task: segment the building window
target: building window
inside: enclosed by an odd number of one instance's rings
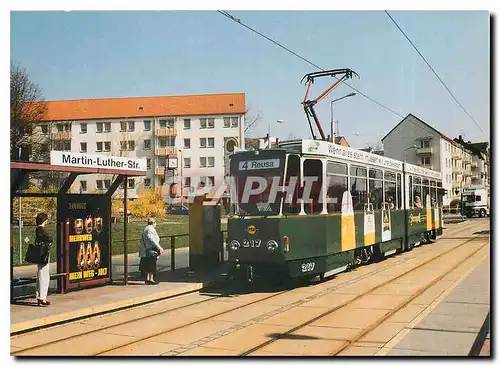
[[[215,177],[213,176],[208,176],[207,179],[207,183],[210,183],[211,186],[213,186],[215,182]]]
[[[205,118],[200,118],[200,129],[206,129],[207,127],[207,119]]]
[[[146,139],[145,141],[144,139],[144,149],[146,150],[150,150],[151,148],[151,141],[150,139]]]
[[[41,124],[41,133],[45,135],[48,134],[48,126],[47,124],[43,124],[42,126]]]
[[[103,180],[96,180],[96,188],[99,190],[103,189]]]
[[[232,117],[231,120],[231,127],[238,127],[239,123],[239,118],[237,117]]]
[[[206,157],[200,157],[200,167],[206,167],[207,159]]]
[[[147,168],[148,170],[151,169],[151,158],[147,158]]]
[[[207,139],[205,138],[200,138],[200,148],[206,148],[207,146]]]
[[[185,180],[184,185],[186,186],[190,186],[191,184],[191,177],[185,177]]]
[[[104,151],[108,152],[111,151],[111,141],[105,141],[104,144]]]
[[[104,187],[105,189],[109,189],[111,184],[111,180],[107,179],[105,180],[104,181]]]
[[[186,149],[190,149],[190,138],[185,138],[184,141],[184,148]]]
[[[430,157],[422,157],[421,160],[421,164],[424,165],[430,165]]]
[[[134,189],[135,187],[135,180],[134,178],[130,178],[129,180],[128,178],[128,188],[130,189]]]
[[[214,118],[209,118],[207,119],[208,123],[208,128],[214,128]]]
[[[151,129],[151,120],[144,120],[143,123],[144,125],[143,130],[146,131],[150,131]]]
[[[135,150],[135,141],[131,140],[129,140],[128,143],[128,150],[133,151]]]
[[[215,159],[214,157],[208,157],[207,162],[208,160],[208,167],[214,167],[214,163]]]
[[[191,120],[189,119],[184,119],[184,128],[185,130],[189,130],[191,126]]]
[[[64,125],[62,124],[57,124],[57,131],[59,132],[63,132],[64,130]]]
[[[127,150],[127,141],[120,141],[120,150]]]
[[[224,117],[223,120],[223,126],[224,128],[228,128],[231,126],[230,122],[231,124],[231,119],[228,117]]]
[[[160,119],[159,122],[160,128],[164,129],[167,128],[174,128],[175,120],[171,118],[169,119]]]
[[[174,147],[175,145],[175,138],[173,137],[168,137],[166,138],[161,138],[157,141],[159,141],[159,146],[163,148],[168,147]]]
[[[184,167],[186,168],[190,168],[191,166],[191,158],[184,158]]]
[[[422,140],[421,143],[421,148],[426,148],[430,147],[430,141],[428,140]]]
[[[145,178],[144,181],[144,186],[148,188],[151,187],[151,179],[149,178]]]
[[[104,125],[104,132],[111,132],[111,122],[105,122]]]
[[[165,178],[160,178],[160,185],[164,185],[165,183]]]
[[[103,123],[101,122],[97,122],[96,125],[96,132],[98,133],[102,133],[103,131]]]
[[[85,134],[87,133],[87,123],[81,123],[80,126],[80,133]]]
[[[80,181],[80,191],[82,192],[87,190],[87,181],[82,181],[84,180]]]
[[[127,121],[121,121],[120,124],[120,132],[125,132],[126,130],[127,125]]]
[[[130,132],[134,132],[135,130],[135,121],[129,121],[128,124],[128,131]]]
[[[80,151],[83,153],[87,152],[87,142],[81,142],[80,145]]]
[[[96,151],[101,152],[103,149],[103,142],[96,142]]]
[[[214,148],[214,144],[215,140],[214,138],[208,138],[207,141],[207,146],[210,148]]]
[[[161,167],[165,167],[166,163],[166,157],[159,157],[158,160],[158,166]]]

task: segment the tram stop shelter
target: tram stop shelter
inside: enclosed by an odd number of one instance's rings
[[[146,159],[84,154],[59,151],[51,151],[51,163],[25,162],[11,161],[11,219],[11,302],[14,302],[14,287],[36,282],[36,277],[14,278],[14,228],[13,205],[14,199],[18,197],[55,197],[57,201],[57,230],[56,249],[57,273],[51,275],[51,280],[57,279],[58,292],[63,293],[72,289],[81,289],[92,285],[112,283],[111,264],[112,248],[111,235],[111,197],[121,184],[133,176],[144,176],[146,172]],[[69,173],[58,192],[48,193],[24,192],[22,185],[31,172],[47,171]],[[69,193],[70,188],[78,176],[88,174],[100,174],[113,175],[114,178],[106,192],[98,194]],[[124,220],[123,224],[124,278],[125,286],[128,282],[127,235],[127,188],[128,184],[124,184]]]

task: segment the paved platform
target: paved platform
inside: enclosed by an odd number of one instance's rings
[[[226,267],[222,264],[219,268],[207,272],[193,273],[187,268],[171,272],[158,273],[155,280],[161,283],[157,285],[145,285],[143,281],[130,281],[127,286],[120,282],[109,285],[61,294],[49,295],[50,306],[44,307],[38,307],[35,298],[19,301],[11,305],[11,333],[15,333],[77,319],[84,317],[92,316],[141,304],[193,292],[223,280],[221,273],[225,272]]]
[[[393,345],[389,352],[383,352],[388,356],[469,356],[474,347],[478,348],[478,354],[487,335],[489,340],[490,284],[490,257],[488,257],[435,306],[431,311],[409,324],[403,332],[392,341]]]

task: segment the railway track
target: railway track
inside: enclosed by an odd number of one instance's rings
[[[335,312],[350,305],[366,296],[371,294],[381,287],[388,285],[417,270],[439,259],[449,253],[443,253],[422,263],[406,272],[378,285],[367,291],[359,295],[339,306],[337,306],[307,321],[302,323],[279,335],[276,335],[271,339],[239,354],[241,356],[247,356],[264,349],[270,345],[277,342],[281,339],[288,337],[299,330],[318,321]],[[464,261],[459,260],[454,265],[445,272],[424,286],[420,288],[410,296],[403,302],[383,316],[378,319],[356,335],[353,339],[347,341],[339,348],[331,352],[332,356],[337,355],[344,351],[360,340],[366,335],[407,305],[412,301],[441,280],[460,266]],[[471,242],[482,238],[478,236],[470,238],[453,249],[456,250],[465,246]],[[469,259],[475,254],[488,245],[488,243],[482,245],[478,248],[464,256],[465,259]]]
[[[205,299],[175,307],[153,314],[149,314],[133,318],[126,321],[83,332],[29,347],[22,348],[11,354],[18,356],[33,354],[37,354],[37,350],[43,352],[43,348],[52,345],[59,344],[92,334],[98,336],[99,332],[112,332],[113,328],[137,322],[140,327],[140,320],[152,320],[156,319],[161,320],[161,316],[197,306],[204,306],[209,302],[218,300],[220,297]],[[295,289],[281,291],[265,297],[239,305],[238,304],[232,309],[226,310],[166,329],[157,332],[153,332],[146,337],[135,339],[130,342],[106,349],[103,349],[91,354],[96,355],[101,355],[136,345],[154,338],[188,326],[202,323],[228,313],[238,311],[242,309],[288,293]],[[347,281],[337,281],[331,286],[327,285],[325,289],[304,299],[305,302],[310,301],[333,292],[346,286],[351,285],[376,274],[403,263],[412,258],[414,256],[406,257],[402,256],[391,263],[385,263],[374,271],[370,271]],[[454,229],[454,234],[458,235],[468,229],[469,225]],[[301,304],[296,303],[280,308],[278,312],[287,310]],[[180,347],[177,351],[170,351],[169,354],[181,354],[185,348]],[[240,329],[251,324],[238,324],[233,331]],[[425,246],[417,250],[419,254],[423,254]],[[471,240],[469,240],[450,249],[454,249],[465,244]],[[438,256],[428,261],[429,262],[445,254],[444,252]],[[315,286],[324,286],[326,281]],[[380,288],[383,284],[373,289]],[[450,248],[448,248],[444,250],[447,252]],[[251,319],[254,323],[256,319]],[[229,334],[226,329],[225,334]],[[149,305],[143,305],[144,308]],[[268,314],[270,317],[274,314]],[[302,327],[307,325],[303,323]],[[293,332],[293,329],[288,332]]]

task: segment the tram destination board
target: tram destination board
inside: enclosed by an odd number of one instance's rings
[[[63,239],[64,251],[63,259],[64,263],[63,267],[66,273],[66,288],[70,289],[105,283],[110,281],[110,199],[101,195],[68,195],[60,199],[58,206],[58,222],[65,222]]]

